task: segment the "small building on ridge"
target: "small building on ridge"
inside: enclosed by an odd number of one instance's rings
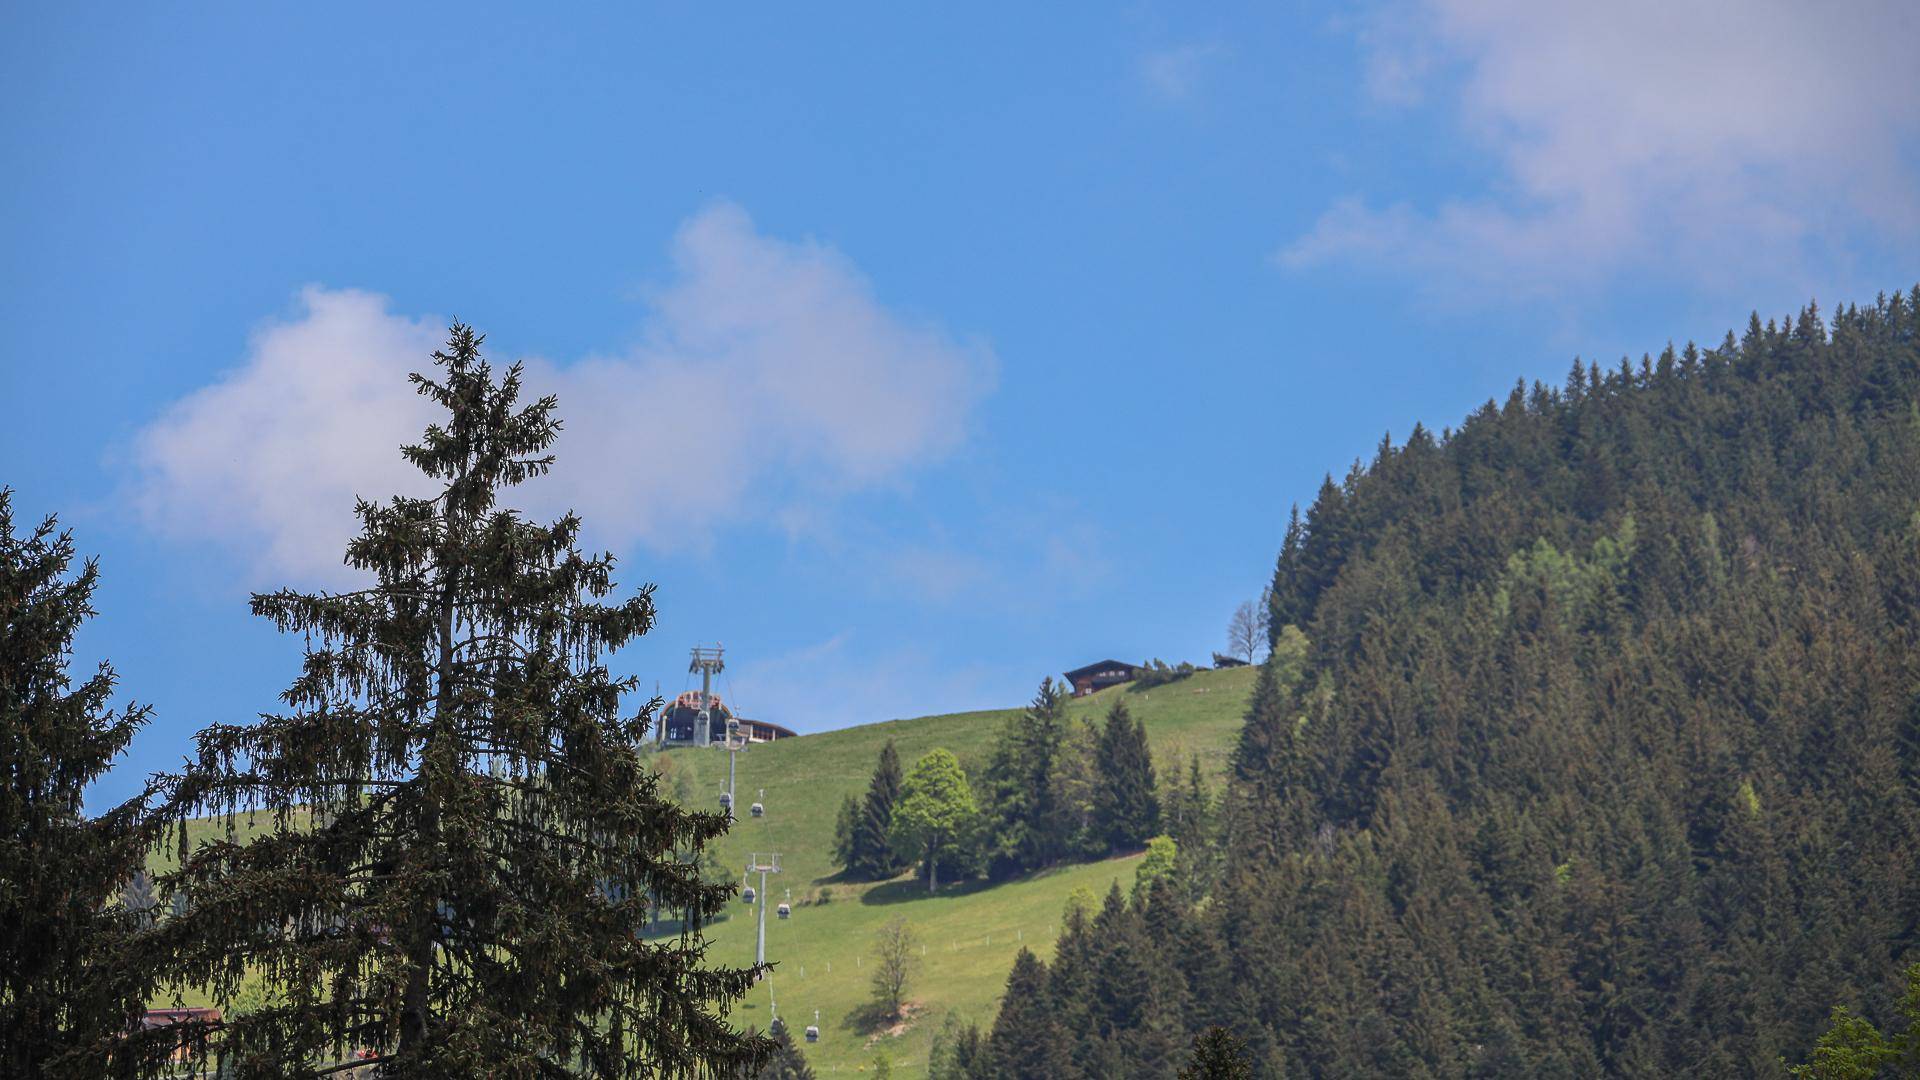
[[[1132,681],[1136,678],[1139,670],[1138,666],[1116,660],[1109,659],[1064,672],[1065,677],[1073,687],[1073,696],[1078,697],[1089,695],[1107,687]]]

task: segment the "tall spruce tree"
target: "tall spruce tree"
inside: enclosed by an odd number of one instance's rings
[[[1179,1080],[1252,1080],[1254,1073],[1244,1044],[1227,1029],[1219,1025],[1208,1028],[1195,1038],[1188,1064],[1179,1072]]]
[[[180,821],[181,867],[161,879],[164,892],[192,897],[187,917],[159,924],[177,978],[231,1002],[245,979],[258,979],[270,1004],[228,1020],[218,1039],[239,1076],[317,1076],[359,1052],[386,1077],[504,1075],[685,1076],[736,1071],[766,1048],[723,1022],[725,1005],[749,989],[754,973],[704,963],[700,927],[725,904],[730,886],[702,881],[696,864],[682,859],[726,830],[723,816],[688,811],[664,798],[639,751],[652,714],[620,715],[635,680],[612,678],[600,657],[651,628],[651,586],[615,603],[612,556],[581,554],[575,515],[542,526],[496,504],[501,491],[547,472],[559,426],[552,397],[522,405],[518,365],[497,379],[470,327],[455,325],[432,373],[411,381],[447,414],[402,455],[443,487],[436,496],[356,505],[363,531],[347,546],[346,562],[372,579],[355,592],[256,594],[252,610],[306,643],[302,673],[282,696],[287,710],[244,726],[215,724],[198,735],[198,755],[166,782],[170,810]],[[649,943],[636,936],[651,902],[688,916],[678,938]],[[210,811],[225,816],[227,833],[188,851],[185,818]],[[233,826],[250,812],[267,818],[267,834],[243,844]]]
[[[997,1080],[1055,1080],[1067,1071],[1065,1039],[1058,1022],[1059,1011],[1050,996],[1047,966],[1024,947],[1016,957],[1007,981],[1001,1008],[988,1039],[987,1049],[991,1075]]]
[[[118,902],[129,885],[137,903],[142,863],[151,838],[142,796],[89,819],[84,808],[85,787],[108,770],[149,715],[146,707],[109,708],[116,675],[105,663],[76,687],[68,671],[75,633],[95,613],[90,601],[99,576],[92,559],[72,574],[75,545],[50,517],[24,535],[14,533],[11,490],[0,488],[0,1072],[10,1077],[101,1076],[136,1070],[156,1047],[152,1040],[123,1041],[151,983],[129,951],[131,935],[147,912]]]
[[[862,801],[849,793],[844,799],[836,818],[834,837],[834,860],[841,867],[850,869],[855,864],[855,830],[860,817]]]
[[[756,1069],[740,1073],[747,1080],[815,1080],[815,1074],[808,1064],[800,1048],[794,1044],[787,1028],[781,1024],[771,1037],[772,1047],[765,1061]]]
[[[1103,830],[1109,846],[1115,849],[1134,849],[1144,846],[1159,830],[1159,811],[1153,766],[1143,722],[1134,720],[1122,701],[1116,701],[1107,715],[1098,746],[1099,786],[1094,790],[1095,818]]]
[[[985,804],[988,875],[1002,877],[1044,867],[1060,858],[1066,845],[1058,830],[1055,759],[1062,749],[1065,700],[1050,676],[1041,683],[1035,698],[1021,715],[1008,721],[998,738],[981,782]]]
[[[865,797],[850,832],[848,871],[855,879],[878,880],[890,877],[898,871],[903,860],[895,853],[892,842],[894,807],[900,796],[903,774],[898,755],[892,740],[888,740],[881,751]]]

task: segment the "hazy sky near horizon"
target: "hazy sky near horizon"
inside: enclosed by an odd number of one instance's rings
[[[1416,421],[1441,429],[1521,378],[1559,381],[1575,354],[1610,362],[1820,302],[1827,307],[1920,282],[1920,8],[1901,2],[1572,5],[1409,0],[1335,9],[1300,5],[899,6],[9,5],[0,23],[0,472],[22,525],[56,511],[104,573],[77,663],[113,660],[126,698],[154,704],[155,720],[97,798],[120,798],[189,751],[194,730],[274,708],[301,648],[246,612],[250,589],[341,586],[352,500],[419,488],[394,451],[428,416],[405,383],[457,317],[484,331],[494,360],[525,362],[533,389],[557,394],[566,425],[555,475],[524,490],[530,512],[577,508],[630,583],[657,582],[660,626],[613,662],[670,695],[686,687],[686,648],[718,639],[729,647],[728,693],[745,712],[807,730],[1023,701],[1042,676],[1103,657],[1207,660],[1236,604],[1261,590],[1291,505]]]

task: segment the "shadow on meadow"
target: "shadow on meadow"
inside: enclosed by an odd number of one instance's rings
[[[942,886],[938,893],[929,893],[924,882],[916,877],[903,877],[874,886],[860,895],[859,899],[862,904],[887,905],[934,897],[963,897],[1009,885],[1042,880],[1062,874],[1081,863],[1062,863],[1027,874],[998,880],[983,878],[971,878]],[[1103,860],[1087,860],[1094,863]]]

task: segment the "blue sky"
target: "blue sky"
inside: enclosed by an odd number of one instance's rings
[[[351,494],[381,496],[410,483],[392,451],[419,416],[402,380],[454,316],[479,326],[498,360],[523,359],[569,423],[556,476],[526,494],[532,510],[575,505],[633,582],[659,583],[660,628],[615,664],[677,693],[689,645],[721,639],[731,654],[729,692],[746,712],[805,730],[1024,700],[1040,677],[1103,656],[1206,660],[1235,605],[1261,589],[1290,505],[1415,420],[1440,428],[1521,377],[1559,380],[1575,354],[1610,361],[1798,307],[1856,300],[1918,281],[1920,111],[1911,5],[1546,5],[1416,0],[1336,10],[1297,5],[647,7],[11,5],[0,18],[0,474],[25,518],[57,511],[105,573],[79,661],[108,657],[156,718],[97,798],[120,797],[185,753],[198,726],[272,709],[300,648],[245,612],[250,588],[337,585]]]

